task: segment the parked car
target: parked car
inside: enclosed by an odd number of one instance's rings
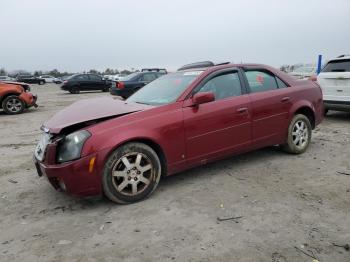
[[[316,67],[308,66],[302,66],[297,68],[293,71],[288,73],[290,75],[298,79],[307,79],[309,80],[313,77],[317,75],[317,69]]]
[[[61,79],[48,75],[44,75],[40,76],[40,78],[45,80],[46,83],[50,83],[61,84],[63,81]]]
[[[110,89],[110,93],[113,95],[120,96],[124,98],[127,98],[147,84],[151,82],[159,77],[164,75],[168,73],[167,72],[166,69],[152,68],[145,68],[140,72],[136,72],[122,78],[122,79],[112,83],[112,85]]]
[[[350,111],[350,55],[343,55],[331,60],[324,66],[317,78],[317,80],[323,91],[323,97],[325,105],[325,114],[329,110],[344,111]]]
[[[111,76],[111,80],[115,81],[122,80],[124,80],[122,79],[128,75],[124,74],[116,74],[118,75]]]
[[[45,84],[45,79],[42,79],[42,78],[31,75],[18,75],[16,79],[17,82],[30,83],[38,84],[41,85]]]
[[[229,64],[215,65],[211,62],[188,65],[175,73],[169,74],[155,80],[124,101],[107,97],[103,97],[76,102],[59,112],[42,126],[44,133],[34,152],[34,160],[39,176],[45,175],[53,187],[72,195],[85,196],[104,194],[111,200],[118,203],[131,203],[145,198],[153,192],[162,176],[171,175],[193,167],[241,153],[278,144],[287,152],[297,154],[305,152],[311,140],[312,130],[323,120],[323,105],[321,88],[314,82],[297,80],[278,70],[268,66],[256,64]]]
[[[108,91],[111,85],[111,81],[103,78],[99,75],[93,74],[76,74],[69,77],[64,80],[62,85],[61,88],[63,90],[68,91],[73,94],[77,94],[81,91],[102,90],[100,91],[106,92]]]
[[[15,79],[11,77],[7,76],[0,76],[0,81],[15,81]]]
[[[36,102],[37,96],[31,94],[29,85],[24,83],[12,82],[4,82],[0,81],[0,106],[4,111],[5,113],[10,114],[18,114],[22,113],[25,109],[33,106],[37,108]]]

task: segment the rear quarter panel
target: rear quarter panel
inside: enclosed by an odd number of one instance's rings
[[[313,111],[315,118],[315,126],[319,124],[323,119],[324,114],[324,110],[322,94],[321,88],[315,83],[311,81],[303,80],[299,80],[294,83],[292,87],[295,100],[291,108],[289,116],[291,120],[296,112],[298,110],[303,107],[308,107]]]

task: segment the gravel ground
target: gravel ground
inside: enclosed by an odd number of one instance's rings
[[[325,120],[313,133],[313,140],[307,152],[298,156],[285,154],[276,148],[268,148],[221,161],[188,171],[162,180],[158,188],[150,198],[145,201],[130,205],[116,205],[102,198],[75,199],[55,191],[45,179],[37,176],[32,160],[32,153],[39,137],[41,124],[59,110],[77,100],[110,94],[99,92],[71,95],[62,91],[54,83],[41,86],[33,85],[32,91],[39,95],[39,107],[17,116],[7,116],[0,111],[0,261],[271,261],[275,262],[296,261],[312,261],[314,256],[320,261],[350,261],[350,252],[341,247],[335,247],[333,243],[342,245],[350,242],[350,176],[336,172],[350,172],[350,114],[331,112]],[[218,221],[218,218],[241,217],[233,220]]]

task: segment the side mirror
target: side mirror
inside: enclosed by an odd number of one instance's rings
[[[213,92],[201,92],[197,93],[192,97],[193,105],[197,105],[206,103],[211,102],[215,100],[215,96]]]

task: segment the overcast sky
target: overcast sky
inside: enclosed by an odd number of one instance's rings
[[[60,70],[76,71],[112,68],[124,69],[158,66],[174,69],[186,63],[205,60],[242,62],[259,62],[278,67],[282,64],[291,64],[301,62],[315,62],[318,54],[322,54],[327,58],[332,58],[341,54],[350,53],[350,0],[344,0],[193,0],[114,0],[0,0],[0,67],[10,70],[19,69],[32,70],[48,70],[56,68]]]

